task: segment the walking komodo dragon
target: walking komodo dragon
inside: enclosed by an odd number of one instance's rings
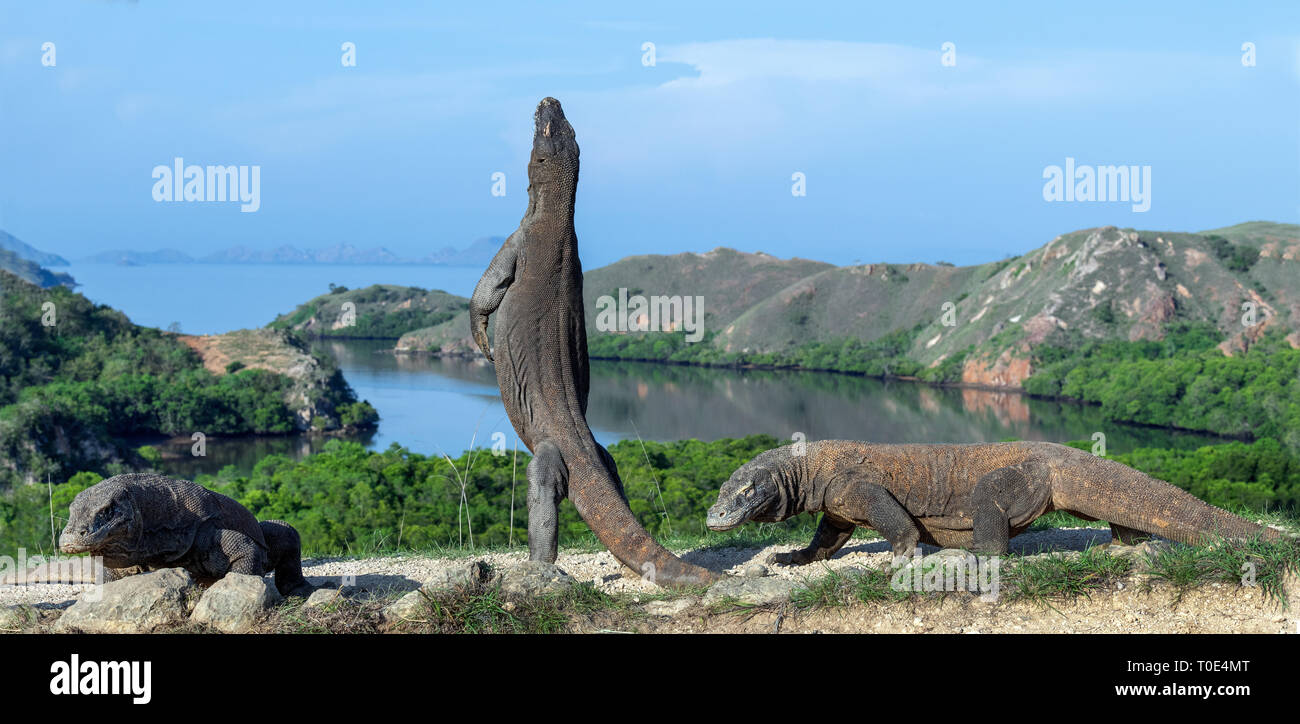
[[[228,497],[209,490],[193,482],[156,475],[135,473],[114,476],[80,492],[70,504],[69,520],[59,539],[60,551],[70,554],[85,553],[102,557],[108,579],[114,579],[138,570],[152,570],[169,567],[184,568],[201,581],[218,579],[230,572],[259,575],[274,571],[275,587],[282,595],[307,595],[313,590],[301,571],[299,533],[284,521],[271,520],[259,522],[243,505]]]
[[[1124,465],[1061,444],[1038,442],[979,444],[873,444],[849,441],[825,441],[807,444],[802,456],[794,445],[767,451],[737,469],[722,487],[715,505],[707,512],[707,527],[725,531],[750,520],[773,522],[784,520],[805,511],[823,513],[811,544],[805,549],[773,556],[773,562],[798,565],[832,557],[849,539],[857,526],[873,528],[890,542],[895,556],[910,556],[919,542],[989,554],[1007,554],[1009,539],[1025,531],[1037,517],[1057,509],[1087,520],[1109,521],[1114,541],[1132,545],[1153,533],[1182,543],[1203,543],[1221,537],[1279,539],[1283,535],[1210,505],[1180,489]]]
[[[527,469],[530,560],[555,562],[558,550],[558,506],[566,494],[602,543],[620,561],[659,584],[674,587],[713,582],[719,575],[678,559],[656,542],[631,513],[613,460],[605,448],[596,442],[585,419],[589,388],[589,366],[582,292],[582,273],[574,224],[574,206],[579,168],[579,147],[559,102],[547,97],[536,108],[533,148],[528,165],[528,206],[518,229],[508,237],[475,288],[470,303],[471,332],[476,343],[495,368],[504,407],[517,434],[534,456]],[[495,313],[492,345],[488,339],[488,320]]]

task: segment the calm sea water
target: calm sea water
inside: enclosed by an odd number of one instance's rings
[[[940,388],[827,373],[722,370],[666,365],[593,361],[588,419],[598,439],[606,445],[621,439],[672,440],[688,438],[714,439],[764,433],[788,440],[798,432],[808,440],[855,439],[885,442],[985,442],[1011,438],[1054,441],[1087,440],[1099,431],[1106,435],[1108,450],[1121,452],[1140,446],[1188,447],[1217,441],[1214,437],[1119,425],[1103,420],[1098,408],[1037,400],[1014,394]],[[166,265],[135,267],[83,265],[71,269],[88,297],[124,310],[135,322],[162,326],[178,320],[186,332],[216,332],[261,325],[337,283],[353,287],[384,283],[432,287],[467,296],[480,270],[437,267],[342,267],[230,265]],[[358,439],[375,450],[397,443],[417,453],[455,455],[472,446],[490,446],[497,438],[510,450],[518,443],[500,402],[493,370],[486,362],[391,354],[391,341],[321,341],[316,346],[334,357],[359,397],[371,401],[382,417],[378,429]],[[205,457],[190,456],[188,439],[164,448],[170,453],[163,467],[182,477],[217,471],[229,464],[246,471],[268,453],[282,453],[297,459],[322,447],[326,438],[305,435],[268,438],[208,438]]]
[[[885,442],[986,442],[1011,438],[1056,441],[1091,439],[1095,432],[1105,433],[1109,451],[1122,451],[1141,446],[1189,447],[1217,441],[1213,437],[1108,423],[1095,407],[1069,405],[988,391],[945,389],[852,376],[817,373],[716,370],[681,366],[593,361],[588,418],[597,439],[607,445],[620,439],[673,440],[693,437],[706,440],[764,433],[788,440],[800,432],[807,440],[855,439]],[[519,444],[499,398],[493,369],[486,362],[399,355],[387,351],[388,343],[371,341],[331,341],[318,345],[334,356],[359,396],[372,402],[383,416],[378,429],[361,440],[374,450],[397,443],[419,453],[455,455],[472,446],[490,446],[497,435],[509,451]],[[298,458],[325,444],[321,437],[299,437],[209,440],[205,459],[190,456],[188,440],[176,448],[177,457],[167,463],[169,471],[182,476],[217,471],[229,464],[246,471],[270,451]]]

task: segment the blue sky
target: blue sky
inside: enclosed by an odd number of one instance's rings
[[[37,247],[75,258],[104,249],[174,247],[199,255],[230,246],[383,246],[413,256],[514,230],[524,209],[532,108],[545,95],[561,99],[583,150],[577,225],[585,265],[592,267],[632,254],[702,251],[721,246],[836,262],[987,261],[1034,248],[1065,231],[1107,224],[1152,229],[1199,230],[1255,219],[1295,222],[1300,216],[1300,4],[1101,3],[1046,9],[1041,2],[902,7],[903,3],[796,4],[610,3],[302,3],[0,2],[0,227]],[[261,166],[261,209],[243,214],[235,204],[154,202],[151,169],[178,156],[197,164],[253,164]],[[1151,166],[1151,209],[1137,214],[1128,203],[1046,203],[1042,170],[1069,157],[1081,164]],[[356,68],[341,65],[343,42],[356,43]],[[491,195],[493,172],[506,173],[506,196]],[[794,172],[806,174],[807,196],[791,196]],[[55,42],[56,66],[41,65],[44,42]],[[941,64],[942,44],[955,44],[956,65]],[[655,43],[656,65],[642,65],[644,42]],[[1255,66],[1241,64],[1246,42],[1255,46]]]

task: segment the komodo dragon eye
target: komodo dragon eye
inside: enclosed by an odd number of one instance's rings
[[[115,502],[109,506],[99,511],[96,515],[94,521],[94,527],[99,527],[114,519],[116,516],[118,504]]]

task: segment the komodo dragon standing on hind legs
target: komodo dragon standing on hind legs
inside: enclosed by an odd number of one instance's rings
[[[709,583],[720,578],[716,573],[680,560],[656,542],[631,513],[612,456],[594,439],[585,418],[589,389],[589,367],[582,292],[582,273],[574,224],[574,207],[579,167],[579,147],[558,100],[545,97],[536,108],[533,148],[528,165],[528,206],[518,229],[509,236],[476,286],[470,302],[471,331],[476,344],[495,367],[502,400],[515,431],[534,456],[527,469],[530,559],[554,563],[558,552],[558,504],[567,495],[595,534],[618,560],[659,585],[677,587]],[[496,313],[492,346],[488,340],[488,319]]]
[[[890,542],[895,556],[910,556],[919,542],[1005,556],[1009,539],[1025,531],[1037,517],[1057,509],[1085,519],[1109,521],[1114,541],[1133,545],[1152,533],[1183,543],[1207,543],[1218,537],[1241,539],[1256,535],[1273,541],[1284,538],[1280,531],[1263,527],[1208,504],[1170,484],[1118,463],[1060,444],[1040,442],[977,444],[873,444],[849,441],[809,442],[802,456],[791,445],[764,452],[736,470],[721,489],[716,503],[708,512],[706,525],[713,530],[727,530],[750,520],[777,522],[806,511],[824,513],[808,548],[774,556],[772,562],[799,565],[830,558],[849,540],[856,526],[874,528]]]

